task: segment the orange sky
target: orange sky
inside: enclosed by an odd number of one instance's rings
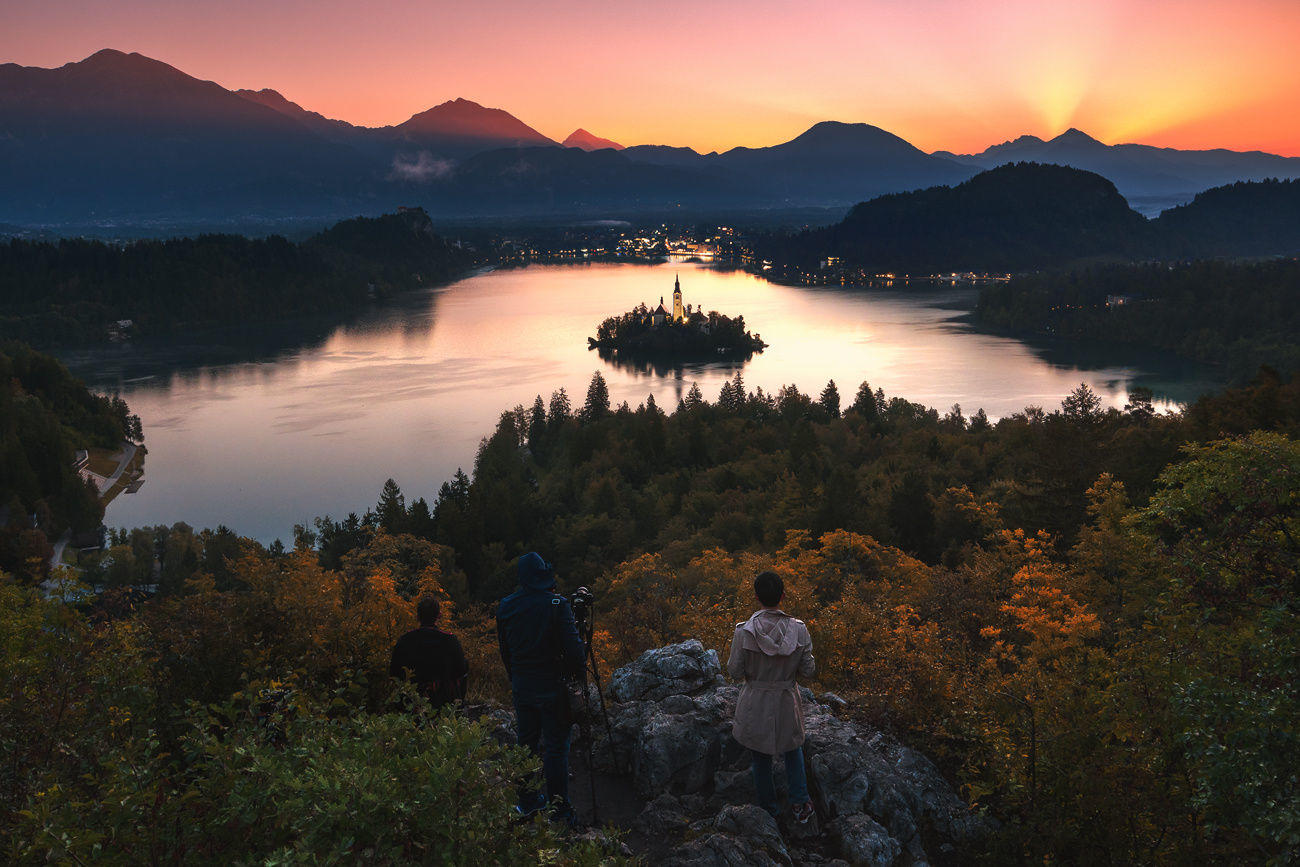
[[[1185,148],[1224,147],[1300,155],[1300,0],[804,0],[663,0],[635,3],[628,0],[388,0],[166,0],[3,0],[0,61],[53,67],[108,47],[143,53],[231,88],[272,87],[305,107],[355,123],[384,126],[457,95],[506,109],[547,135],[560,139],[579,126],[626,144],[653,142],[709,150],[786,141],[818,120],[865,121],[891,130],[926,150],[974,151],[1026,132],[1049,138],[1073,125],[1107,142],[1134,141]]]

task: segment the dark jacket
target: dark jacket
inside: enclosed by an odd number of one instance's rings
[[[421,693],[436,707],[465,698],[467,685],[468,665],[461,645],[457,638],[434,627],[422,627],[402,635],[393,649],[390,665],[390,675],[399,678],[409,678]]]
[[[497,629],[501,656],[516,698],[545,696],[559,693],[565,675],[580,671],[585,659],[585,648],[577,630],[571,605],[565,597],[554,592],[555,582],[553,570],[538,554],[528,554],[519,561],[519,590],[502,600],[497,609]]]

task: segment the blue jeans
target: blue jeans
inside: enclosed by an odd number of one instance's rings
[[[751,750],[752,758],[751,768],[760,806],[775,817],[780,811],[780,805],[777,799],[773,774],[773,756]],[[789,798],[792,804],[799,805],[809,801],[803,753],[801,748],[797,747],[783,754],[784,758]]]
[[[554,695],[541,694],[533,696],[515,696],[515,706],[519,745],[542,757],[543,769],[546,785],[545,801],[540,800],[540,794],[534,786],[522,787],[519,794],[519,806],[527,811],[557,800],[567,808],[569,740],[570,732],[567,710],[562,704],[567,698],[562,694]]]

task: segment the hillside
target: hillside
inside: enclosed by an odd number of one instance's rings
[[[1231,378],[1242,382],[1264,365],[1287,371],[1300,369],[1300,259],[1248,263],[1209,260],[1172,264],[1112,264],[1017,276],[1007,283],[982,287],[976,316],[985,327],[1162,348],[1201,361],[1223,365]]]
[[[206,235],[162,241],[139,241],[120,248],[96,241],[66,240],[55,243],[14,240],[0,247],[0,326],[7,335],[42,345],[92,343],[107,340],[111,323],[131,319],[126,336],[161,334],[198,326],[285,318],[315,313],[336,315],[398,291],[444,280],[470,265],[472,258],[437,235],[424,211],[414,210],[379,217],[348,219],[297,245],[277,235],[257,240],[233,235]]]
[[[130,213],[140,217],[226,214],[236,210],[288,215],[337,213],[356,200],[376,173],[357,152],[341,143],[325,139],[286,115],[142,55],[104,50],[84,60],[53,69],[0,65],[0,186],[7,192],[0,202],[0,218],[16,222],[99,218]]]
[[[857,204],[839,224],[789,237],[769,236],[758,243],[758,255],[796,273],[838,280],[842,271],[856,275],[896,272],[918,275],[964,271],[1007,273],[1062,266],[1089,259],[1131,260],[1294,255],[1300,248],[1300,181],[1264,181],[1234,184],[1200,193],[1194,201],[1149,220],[1132,210],[1108,180],[1096,174],[1062,166],[1018,162],[987,171],[960,185],[885,196]],[[820,265],[827,257],[839,257],[843,264],[829,271]]]
[[[1022,163],[987,171],[959,185],[884,196],[857,204],[839,224],[788,238],[772,238],[759,248],[763,259],[814,270],[820,260],[832,255],[869,271],[926,274],[953,271],[1007,272],[1047,266],[1086,257],[1140,255],[1150,246],[1151,233],[1146,220],[1132,210],[1110,182],[1095,174],[1057,166]]]
[[[74,450],[95,447],[116,448],[123,439],[141,440],[139,422],[122,400],[93,394],[57,360],[15,342],[0,343],[0,486],[0,575],[8,574],[34,583],[48,574],[52,543],[66,530],[81,532],[97,527],[104,513],[97,490],[84,483],[74,464]]]
[[[1155,222],[1166,242],[1169,254],[1182,257],[1294,255],[1300,253],[1300,180],[1268,180],[1250,183],[1240,182],[1202,192],[1190,203],[1165,211]]]
[[[1048,141],[1029,134],[991,147],[978,154],[958,155],[939,151],[934,155],[981,168],[991,168],[1011,162],[1037,162],[1064,165],[1101,174],[1114,182],[1122,194],[1131,199],[1147,197],[1177,197],[1186,200],[1199,191],[1237,181],[1263,180],[1273,178],[1300,177],[1300,158],[1290,158],[1259,152],[1239,152],[1223,149],[1201,150],[1183,150],[1138,144],[1107,145],[1079,130],[1073,128]]]

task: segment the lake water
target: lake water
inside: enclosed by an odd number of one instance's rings
[[[603,371],[614,403],[640,404],[650,394],[668,411],[697,381],[709,401],[715,399],[723,381],[742,369],[747,386],[771,392],[788,383],[815,395],[833,378],[847,406],[863,379],[887,393],[943,410],[959,403],[968,416],[981,407],[995,419],[1032,405],[1054,408],[1079,382],[1087,382],[1108,405],[1123,406],[1133,385],[1150,386],[1165,403],[1189,400],[1215,384],[1200,367],[1097,346],[1041,346],[973,331],[959,321],[976,296],[968,286],[856,290],[780,286],[745,273],[684,264],[646,265],[593,264],[490,271],[442,287],[410,294],[341,325],[305,322],[203,334],[180,340],[66,356],[66,360],[92,387],[120,391],[143,421],[148,451],[144,488],[111,504],[106,520],[111,527],[186,522],[201,528],[223,524],[259,540],[290,539],[293,525],[327,513],[337,518],[373,505],[386,478],[394,477],[410,500],[422,495],[432,504],[440,484],[460,467],[470,470],[477,445],[504,411],[564,386],[579,408],[594,370]],[[714,362],[658,370],[610,364],[585,347],[603,317],[664,298],[670,308],[674,275],[680,274],[685,301],[744,318],[771,346],[747,362]]]

